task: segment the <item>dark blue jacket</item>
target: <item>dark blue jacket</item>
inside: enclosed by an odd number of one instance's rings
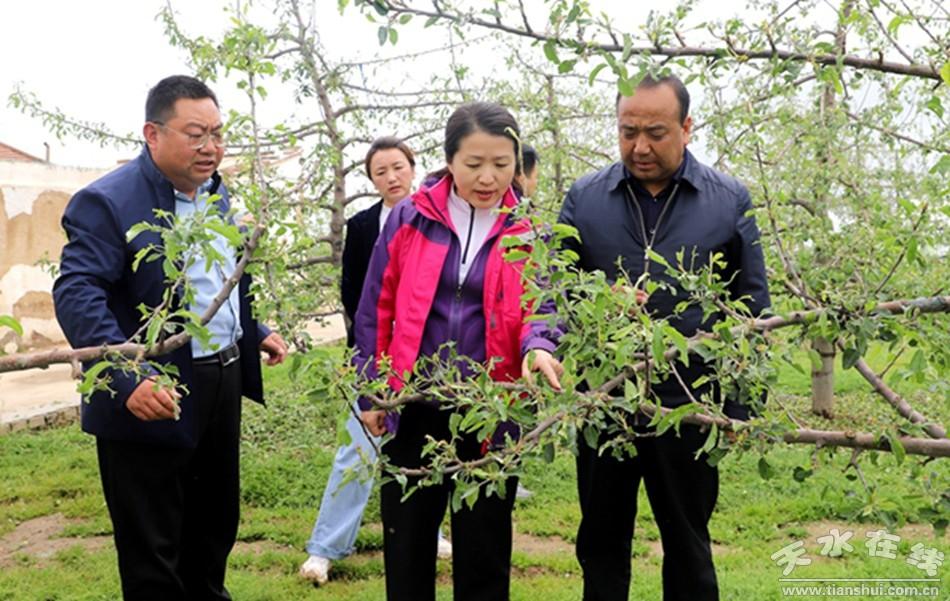
[[[752,297],[747,303],[756,315],[771,305],[759,230],[753,217],[748,214],[752,207],[748,190],[737,180],[702,164],[687,152],[678,193],[658,223],[653,250],[675,266],[677,252],[683,248],[686,263],[695,256],[695,266],[700,268],[707,264],[709,254],[721,251],[728,265],[722,276],[725,280],[733,277],[729,292],[735,298],[745,296]],[[602,270],[611,281],[617,277],[617,257],[633,280],[644,271],[645,242],[638,213],[625,184],[626,171],[622,163],[616,163],[600,171],[584,176],[574,183],[567,195],[558,220],[577,228],[581,241],[571,240],[567,246],[579,254],[578,266],[583,270]],[[675,305],[687,298],[660,264],[650,260],[649,269],[651,279],[670,283],[676,291],[658,290],[651,295],[646,308],[659,317],[671,316]],[[700,307],[692,306],[678,316],[671,318],[671,324],[686,337],[709,328],[714,317],[704,323]],[[679,384],[672,378],[653,387],[665,406],[677,406],[690,400]],[[691,361],[689,368],[677,366],[685,382],[692,382],[705,371],[700,361]],[[725,410],[731,417],[747,418],[747,408],[726,399]],[[697,399],[701,391],[693,391]]]
[[[127,243],[126,232],[139,222],[159,223],[154,209],[175,213],[173,184],[157,169],[146,146],[136,159],[97,180],[74,195],[66,207],[62,221],[68,240],[62,251],[60,273],[52,289],[57,318],[70,344],[75,348],[125,343],[141,326],[140,304],[153,308],[161,302],[166,285],[161,261],[141,262],[134,273],[130,267],[137,252],[149,244],[161,244],[159,234],[146,232]],[[114,369],[110,374],[112,391],[98,391],[83,399],[81,411],[83,431],[110,439],[154,443],[193,448],[197,440],[195,411],[189,395],[182,395],[180,420],[141,421],[126,409],[125,402],[140,380]],[[255,322],[251,315],[250,278],[246,273],[240,280],[240,320],[244,334],[241,340],[242,394],[263,403],[259,343],[270,331]],[[174,364],[179,370],[179,380],[190,391],[194,391],[191,345],[185,344],[177,350],[152,360],[165,364]],[[227,192],[216,173],[211,193],[223,196],[218,204],[223,214],[228,210]]]
[[[341,285],[341,295],[345,313],[348,320],[347,329],[347,345],[353,347],[355,343],[353,326],[372,252],[380,231],[379,221],[384,201],[380,200],[368,208],[355,214],[347,221],[346,234],[342,256]]]

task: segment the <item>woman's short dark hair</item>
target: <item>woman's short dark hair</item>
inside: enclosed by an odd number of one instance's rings
[[[521,148],[522,168],[521,173],[526,176],[533,172],[539,160],[539,156],[535,148],[529,145],[525,144]]]
[[[203,82],[193,77],[185,75],[175,75],[164,78],[160,81],[149,91],[146,102],[146,111],[145,118],[146,122],[165,123],[174,116],[174,106],[176,101],[182,98],[197,99],[210,98],[218,107],[218,101],[213,91]]]
[[[444,149],[446,163],[450,163],[459,149],[462,141],[471,134],[477,131],[482,131],[491,135],[501,136],[509,138],[514,146],[516,161],[516,173],[520,172],[521,164],[519,148],[520,142],[520,129],[513,115],[502,105],[492,102],[475,101],[462,104],[452,113],[447,122],[445,132]],[[440,179],[449,172],[446,167],[426,176],[428,181],[434,178]]]
[[[364,160],[364,165],[367,175],[372,179],[371,170],[371,162],[374,155],[380,151],[390,149],[398,149],[404,154],[411,167],[415,168],[415,155],[411,148],[400,138],[393,136],[384,136],[375,139],[368,150]]]

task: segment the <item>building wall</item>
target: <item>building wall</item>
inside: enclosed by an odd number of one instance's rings
[[[25,329],[22,339],[9,329],[0,329],[0,348],[8,352],[52,344],[63,344],[64,337],[55,320],[51,294],[53,275],[41,263],[46,260],[56,265],[65,240],[60,221],[65,206],[74,192],[107,172],[102,170],[58,166],[42,162],[0,161],[0,315],[13,315]]]

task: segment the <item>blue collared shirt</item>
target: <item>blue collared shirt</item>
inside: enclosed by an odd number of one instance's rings
[[[224,259],[212,262],[210,269],[206,269],[206,262],[204,256],[198,255],[188,268],[186,274],[191,285],[195,291],[195,297],[189,309],[199,315],[203,315],[235,269],[236,255],[234,247],[220,234],[216,234],[212,246]],[[241,337],[239,294],[237,285],[231,291],[228,299],[215,314],[206,326],[211,333],[210,346],[204,348],[196,338],[192,338],[191,343],[193,357],[197,358],[210,355],[238,341]],[[194,200],[175,189],[175,213],[179,219],[192,215],[198,210],[204,210],[207,204],[212,180],[208,179],[196,192]]]

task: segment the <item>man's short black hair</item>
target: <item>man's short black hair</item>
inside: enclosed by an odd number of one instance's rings
[[[179,98],[195,99],[211,98],[217,107],[218,105],[217,98],[211,89],[201,81],[193,77],[185,75],[174,75],[163,79],[150,89],[147,97],[145,118],[146,122],[164,123],[173,117],[174,105]]]
[[[664,85],[669,85],[673,90],[679,104],[680,112],[680,122],[684,123],[689,113],[690,98],[689,93],[684,83],[675,75],[667,75],[658,77],[648,74],[637,84],[637,89],[644,88],[654,88]],[[623,96],[619,91],[616,98],[616,107],[619,108],[619,104]]]

